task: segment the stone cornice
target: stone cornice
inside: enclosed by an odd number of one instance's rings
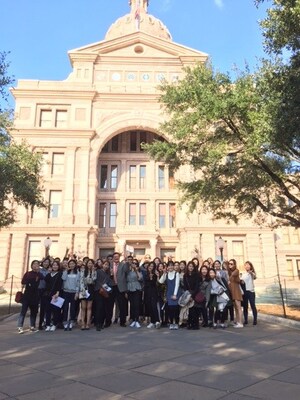
[[[86,138],[91,139],[95,134],[95,130],[89,129],[64,129],[66,130],[58,129],[42,129],[38,127],[37,129],[31,128],[17,128],[12,131],[12,135],[15,139],[19,137],[21,138],[25,136],[26,138],[33,137],[44,137],[49,139],[49,135],[52,138],[58,137],[56,138]]]
[[[72,63],[80,57],[79,54],[86,53],[91,57],[91,55],[96,53],[100,55],[104,54],[136,44],[145,44],[155,49],[163,51],[175,57],[186,56],[203,59],[205,61],[208,56],[207,54],[182,45],[177,43],[173,42],[153,36],[144,32],[136,32],[131,34],[106,41],[101,41],[79,48],[72,50],[68,52],[71,62]]]
[[[54,89],[54,88],[45,89],[41,89],[36,87],[31,87],[33,88],[27,87],[29,88],[19,88],[11,89],[11,92],[15,99],[26,98],[35,98],[33,99],[47,98],[47,101],[55,98],[55,103],[57,104],[58,100],[63,100],[63,103],[65,103],[69,100],[75,99],[88,100],[93,101],[95,96],[96,92],[91,90],[77,90],[67,89],[63,87]]]

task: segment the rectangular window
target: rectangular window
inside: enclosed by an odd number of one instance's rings
[[[161,190],[165,188],[165,167],[163,166],[158,166],[158,186],[159,190]]]
[[[119,136],[116,136],[112,138],[111,143],[111,151],[114,152],[119,152]]]
[[[293,260],[291,259],[287,259],[286,261],[287,271],[287,275],[290,277],[294,277],[293,268]]]
[[[170,260],[175,260],[175,248],[161,248],[160,251],[160,257],[162,261],[167,262]]]
[[[175,228],[176,226],[176,207],[175,203],[170,203],[169,206],[169,228]]]
[[[49,202],[49,218],[57,218],[59,217],[61,212],[62,192],[60,191],[50,191]]]
[[[99,218],[99,226],[100,228],[104,228],[106,227],[106,223],[107,207],[106,203],[100,203]]]
[[[101,165],[100,172],[100,189],[106,189],[108,188],[107,184],[108,178],[108,166],[106,165]]]
[[[113,254],[115,250],[114,247],[110,247],[112,248],[100,248],[99,251],[99,255],[100,257],[104,257],[106,258],[108,256]]]
[[[137,169],[135,165],[130,165],[129,170],[129,187],[132,191],[132,189],[136,189],[136,171]]]
[[[145,131],[141,131],[140,134],[140,151],[144,151],[143,147],[144,146],[142,145],[147,143],[147,133]]]
[[[159,203],[159,228],[161,228],[161,229],[166,227],[166,204],[164,203]]]
[[[64,153],[53,153],[52,158],[52,175],[63,175],[64,173],[64,160],[65,156]]]
[[[56,110],[55,119],[55,127],[59,128],[63,128],[67,127],[67,111],[65,110]]]
[[[244,263],[244,245],[243,241],[232,241],[232,250],[233,258],[236,259],[237,263],[237,267],[240,268]]]
[[[112,228],[116,228],[117,210],[117,204],[115,203],[110,203],[110,210],[109,227]]]
[[[52,125],[52,111],[50,110],[41,110],[40,113],[40,122],[39,126],[42,127],[51,127]]]
[[[42,255],[42,245],[41,241],[29,241],[28,252],[28,266],[30,266],[31,262],[34,260],[40,260]]]
[[[137,150],[137,132],[135,131],[131,132],[130,133],[130,151],[132,152],[136,152]]]
[[[48,174],[49,158],[49,154],[47,153],[42,153],[42,162],[41,171],[43,176],[44,176]]]
[[[142,226],[146,225],[146,203],[140,203],[139,206],[139,225]]]
[[[111,167],[110,188],[111,190],[117,189],[118,183],[118,166],[116,165],[112,165]]]
[[[141,165],[139,169],[140,174],[139,175],[139,188],[141,189],[145,189],[146,187],[146,167],[145,165]]]
[[[136,203],[129,203],[129,225],[136,225]]]
[[[292,235],[292,244],[299,244],[299,233],[298,229],[293,229],[292,233],[291,231]]]
[[[170,191],[172,189],[174,189],[175,185],[174,171],[170,169],[169,170],[169,187]]]

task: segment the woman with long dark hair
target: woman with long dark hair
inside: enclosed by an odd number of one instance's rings
[[[80,270],[79,285],[79,298],[81,301],[81,330],[89,330],[90,328],[92,313],[92,307],[94,295],[94,289],[95,281],[97,276],[96,269],[94,264],[94,260],[88,259],[86,262],[86,266]]]
[[[79,275],[77,269],[76,260],[72,259],[68,261],[67,266],[62,273],[63,287],[62,297],[65,299],[63,306],[63,325],[65,331],[71,331],[76,318],[76,301],[78,297],[79,293]]]
[[[195,300],[195,297],[199,290],[199,274],[195,265],[191,260],[187,265],[186,270],[183,277],[184,289],[189,291],[191,295],[193,300]],[[187,328],[195,330],[199,329],[199,309],[194,302],[194,306],[189,308],[187,326]]]
[[[244,265],[245,270],[242,274],[241,281],[244,287],[243,304],[244,324],[248,325],[248,308],[249,302],[252,311],[253,319],[253,325],[257,325],[257,310],[255,302],[255,293],[254,280],[256,279],[256,275],[255,270],[253,265],[250,261],[246,261]]]
[[[204,327],[208,327],[209,322],[208,320],[207,303],[209,298],[210,292],[210,279],[208,274],[208,270],[207,266],[203,265],[202,265],[200,269],[199,276],[199,292],[201,292],[203,296],[203,300],[195,305],[199,308],[199,318],[202,314],[202,322],[201,326]]]
[[[147,328],[160,328],[160,321],[158,313],[158,309],[157,305],[158,301],[157,278],[157,276],[154,262],[150,262],[148,266],[146,274],[144,280],[144,297],[145,309],[147,309],[149,313],[150,318],[150,322],[147,326]]]
[[[44,295],[46,296],[46,326],[45,331],[47,332],[56,330],[56,327],[60,320],[61,314],[61,309],[52,303],[51,302],[55,302],[59,296],[62,288],[62,274],[60,270],[60,263],[54,260],[51,266],[52,271],[45,277],[46,287]]]
[[[229,287],[234,306],[236,318],[236,323],[233,328],[243,328],[242,317],[242,313],[241,302],[243,299],[240,283],[240,276],[236,261],[235,259],[230,259],[228,264],[229,266],[228,272],[229,276]]]

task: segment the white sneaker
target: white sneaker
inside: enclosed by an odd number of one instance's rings
[[[174,330],[174,324],[170,324],[169,327],[170,330]]]
[[[232,327],[235,328],[242,328],[245,326],[243,324],[239,323],[237,323],[237,324]]]
[[[30,326],[30,332],[38,332],[38,328],[37,330],[36,328],[32,326],[31,328]]]
[[[134,328],[136,326],[136,322],[134,320],[130,325],[130,327]]]
[[[139,322],[137,322],[139,321],[135,322],[135,327],[137,328],[141,328],[141,326]]]
[[[178,330],[179,328],[178,324],[174,324],[173,327],[174,330]]]
[[[161,325],[160,322],[156,322],[155,324],[155,328],[158,329],[162,326]]]
[[[51,329],[51,327],[50,326],[46,326],[45,331],[45,332],[49,332]]]
[[[21,334],[25,333],[24,332],[23,328],[21,327],[18,328],[18,333]]]
[[[149,329],[154,328],[155,325],[152,323],[151,323],[146,327]]]
[[[56,326],[54,325],[53,324],[50,328],[51,333],[52,332],[56,330]]]

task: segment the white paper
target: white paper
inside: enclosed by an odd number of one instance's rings
[[[64,298],[58,296],[56,299],[53,299],[51,300],[51,304],[57,307],[62,308],[63,305],[65,300]]]
[[[85,292],[85,297],[87,300],[90,296],[90,294],[87,289]]]
[[[112,288],[106,284],[103,284],[102,286],[107,292],[111,292],[112,290]]]

